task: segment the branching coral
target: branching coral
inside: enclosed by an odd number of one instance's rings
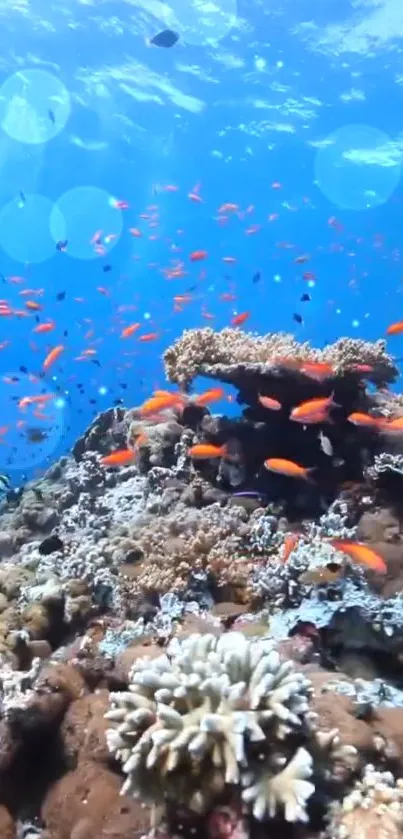
[[[143,560],[136,579],[139,590],[153,590],[162,593],[168,591],[180,591],[186,587],[191,573],[205,571],[213,573],[219,585],[228,583],[244,585],[251,574],[252,568],[246,557],[247,539],[249,533],[248,516],[244,509],[238,506],[223,508],[217,503],[200,510],[193,510],[177,505],[172,513],[153,519],[142,527],[137,526],[133,534],[136,547]]]
[[[373,368],[370,378],[377,383],[393,381],[398,372],[391,356],[387,355],[385,342],[381,340],[372,343],[358,339],[342,338],[322,350],[312,348],[309,343],[299,343],[292,335],[283,333],[270,333],[264,336],[259,336],[228,328],[216,332],[209,328],[185,330],[180,339],[165,351],[164,357],[166,374],[170,381],[186,386],[199,374],[234,382],[245,373],[267,375],[273,371],[273,366],[281,360],[323,362],[332,365],[335,375],[342,375],[356,365],[366,364]]]
[[[111,694],[112,709],[105,716],[118,725],[106,732],[109,750],[123,765],[123,771],[127,776],[122,791],[156,804],[167,801],[179,806],[184,805],[197,812],[207,812],[228,784],[240,791],[245,806],[258,819],[272,818],[280,811],[289,822],[307,820],[306,805],[315,788],[309,779],[313,773],[313,758],[303,745],[295,745],[295,733],[306,738],[308,732],[310,683],[289,661],[283,662],[268,640],[247,640],[242,634],[233,632],[220,636],[193,634],[157,659],[136,661],[130,675],[130,692]]]

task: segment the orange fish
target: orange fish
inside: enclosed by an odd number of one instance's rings
[[[141,416],[144,416],[156,414],[163,410],[177,406],[184,407],[184,398],[179,394],[166,392],[168,393],[158,396],[154,396],[144,402],[140,409]]]
[[[188,454],[193,458],[199,460],[218,458],[225,456],[227,452],[227,448],[226,445],[219,446],[211,444],[206,443],[202,444],[197,444],[193,446],[188,450]]]
[[[281,562],[286,563],[290,555],[296,547],[298,543],[300,538],[300,534],[292,533],[286,535],[283,545],[283,549],[281,557]]]
[[[290,420],[303,423],[313,419],[314,421],[323,421],[323,419],[317,420],[313,418],[318,417],[326,417],[330,408],[336,405],[333,400],[333,392],[330,397],[315,398],[305,401],[292,409],[290,416]]]
[[[403,432],[403,417],[399,417],[391,420],[381,420],[383,419],[378,420],[378,424],[382,431],[391,432]]]
[[[213,388],[194,398],[193,403],[199,406],[204,406],[221,399],[225,396],[223,388]]]
[[[137,339],[141,342],[145,342],[145,343],[153,341],[159,338],[159,333],[154,332],[152,333],[147,333],[141,336]]]
[[[264,462],[264,466],[270,471],[290,477],[294,478],[298,478],[306,480],[310,480],[310,474],[315,467],[309,468],[301,466],[293,461],[280,458],[269,458]]]
[[[403,321],[399,321],[391,324],[387,327],[386,332],[385,331],[386,336],[397,335],[402,334],[403,332]]]
[[[53,331],[55,327],[55,322],[51,321],[47,322],[45,322],[40,324],[35,327],[32,331],[39,334],[46,333]]]
[[[189,259],[190,257],[190,261],[194,262],[198,262],[204,260],[208,255],[207,251],[203,250],[196,250],[191,253]]]
[[[124,339],[129,337],[135,333],[140,327],[142,323],[135,323],[128,326],[123,329],[120,337]]]
[[[130,231],[131,235],[137,238],[143,237],[142,236],[142,234],[140,230],[136,228],[129,228],[129,233]]]
[[[31,300],[27,300],[25,303],[26,308],[33,311],[40,311],[43,307],[36,301]]]
[[[330,544],[337,550],[348,555],[350,559],[365,566],[371,570],[381,573],[386,573],[387,567],[383,558],[372,549],[362,543],[352,541],[335,539],[330,541]]]
[[[300,365],[298,365],[301,373],[305,375],[318,381],[322,381],[334,375],[333,367],[329,364],[321,362],[305,362]]]
[[[381,419],[362,412],[354,412],[347,417],[348,422],[360,427],[377,428],[381,427],[385,421]]]
[[[269,396],[266,396],[259,394],[258,399],[261,405],[266,408],[270,410],[274,410],[276,411],[281,410],[282,406],[281,402]]]
[[[58,345],[51,350],[46,357],[43,363],[43,369],[46,370],[60,357],[64,350],[64,345]]]
[[[242,325],[250,316],[250,312],[249,311],[245,311],[245,312],[239,314],[233,317],[231,321],[231,325],[236,326]]]
[[[135,456],[134,450],[130,449],[121,449],[123,450],[118,450],[106,456],[101,458],[102,465],[107,466],[118,466],[130,464],[134,460]]]

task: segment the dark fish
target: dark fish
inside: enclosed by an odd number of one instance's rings
[[[66,291],[61,291],[56,295],[56,299],[57,301],[61,301],[65,299],[66,295]]]
[[[311,297],[308,293],[303,293],[300,299],[301,302],[307,302],[311,301],[312,298]]]
[[[62,251],[66,250],[68,244],[68,240],[61,240],[56,243],[56,248],[57,250],[62,252]]]
[[[253,275],[252,282],[255,284],[259,282],[261,278],[261,275],[260,270]]]
[[[24,374],[28,374],[28,368],[22,365],[19,368],[20,372],[22,372]]]
[[[25,205],[26,199],[24,192],[21,190],[19,190],[19,195],[21,200]]]
[[[48,434],[43,430],[37,427],[30,427],[25,429],[25,435],[30,443],[40,443],[47,439],[48,439]]]
[[[59,551],[63,551],[64,547],[62,540],[56,534],[45,538],[41,543],[38,548],[39,554],[45,556],[49,555],[54,552]]]
[[[103,265],[102,271],[106,273],[111,271],[112,270],[112,266],[108,264],[104,266]]]
[[[55,123],[55,117],[54,113],[50,108],[48,111],[48,117],[52,124],[54,125]]]
[[[173,47],[177,42],[179,38],[179,35],[170,29],[167,29],[160,32],[151,39],[150,42],[153,45],[158,47],[167,48]]]
[[[303,320],[302,316],[297,313],[294,313],[293,316],[293,320],[297,322],[299,324],[303,324]]]

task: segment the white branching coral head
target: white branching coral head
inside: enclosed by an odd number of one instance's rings
[[[306,738],[309,727],[309,703],[311,685],[304,675],[295,670],[293,662],[282,662],[268,639],[247,639],[242,633],[230,632],[220,636],[193,634],[181,642],[176,639],[160,658],[136,660],[130,675],[129,691],[111,694],[111,709],[106,716],[116,726],[107,732],[108,746],[127,776],[122,791],[156,804],[164,801],[186,806],[197,812],[206,812],[218,799],[225,786],[230,785],[238,789],[249,812],[259,819],[270,818],[282,812],[287,821],[303,821],[306,817],[306,803],[315,789],[308,779],[312,773],[312,757],[304,748],[295,748],[295,732]]]

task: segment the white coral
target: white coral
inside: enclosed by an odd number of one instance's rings
[[[130,691],[111,695],[112,709],[105,715],[118,726],[106,732],[109,750],[121,761],[127,778],[122,791],[138,796],[148,792],[152,798],[158,786],[168,798],[178,798],[178,771],[187,789],[184,793],[186,804],[202,811],[209,805],[213,786],[219,793],[225,784],[244,785],[244,800],[257,818],[272,817],[282,806],[287,821],[305,820],[305,803],[315,789],[307,780],[312,771],[312,760],[306,749],[298,749],[285,766],[287,759],[279,760],[278,750],[288,734],[300,727],[308,711],[310,683],[303,675],[294,671],[293,662],[282,662],[268,640],[250,639],[239,633],[233,632],[218,636],[193,634],[156,659],[137,660],[130,674]],[[255,754],[249,759],[251,748]]]

